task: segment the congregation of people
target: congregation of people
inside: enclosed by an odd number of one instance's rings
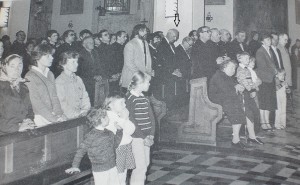
[[[82,158],[87,153],[91,162],[95,184],[126,184],[127,170],[131,170],[130,185],[139,185],[145,183],[147,169],[150,162],[150,147],[154,144],[155,128],[155,114],[152,109],[152,100],[165,101],[167,105],[179,101],[178,96],[188,94],[187,86],[190,79],[207,78],[208,96],[211,101],[222,106],[224,114],[232,125],[232,147],[246,149],[248,145],[240,140],[240,130],[244,124],[251,144],[263,145],[264,143],[258,135],[259,131],[271,132],[277,129],[283,131],[286,127],[286,115],[287,97],[292,96],[292,92],[296,87],[297,74],[295,70],[300,63],[300,39],[296,40],[290,51],[287,45],[289,37],[284,33],[259,33],[254,30],[248,40],[246,31],[239,31],[232,35],[225,29],[210,28],[206,26],[191,31],[189,35],[181,37],[182,42],[176,47],[174,43],[179,40],[179,30],[171,29],[165,34],[159,31],[153,33],[143,24],[139,24],[134,27],[130,37],[124,30],[113,34],[104,29],[95,34],[88,30],[82,30],[77,38],[74,30],[67,30],[60,36],[56,30],[49,30],[44,38],[29,38],[25,44],[26,36],[24,31],[17,31],[15,40],[11,45],[9,36],[3,36],[0,42],[1,69],[0,74],[0,135],[23,131],[86,116],[89,124],[92,128],[78,149],[71,168],[66,170],[67,173],[80,172],[79,166]],[[108,81],[110,94],[100,108],[95,105],[96,89],[95,83]],[[276,116],[273,122],[272,113]]]

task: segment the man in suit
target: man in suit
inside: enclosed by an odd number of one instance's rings
[[[211,78],[215,71],[215,69],[216,61],[212,61],[210,45],[208,41],[211,39],[211,33],[210,28],[206,26],[201,26],[197,31],[199,38],[195,43],[193,47],[191,52],[192,66],[192,77],[193,79],[197,78],[206,77],[209,79]]]
[[[157,77],[164,78],[172,78],[172,73],[174,73],[175,69],[175,64],[174,60],[175,54],[175,46],[174,44],[177,40],[179,36],[179,34],[178,30],[174,29],[170,29],[167,33],[166,37],[162,39],[162,40],[158,47],[157,48],[157,53],[158,65],[161,65],[160,69],[156,70],[158,71]]]
[[[91,101],[92,106],[94,105],[95,91],[95,82],[97,81],[101,81],[104,75],[103,75],[105,70],[103,67],[102,63],[100,62],[98,53],[94,48],[94,41],[92,37],[85,37],[82,42],[83,47],[79,53],[80,56],[78,62],[78,66],[77,75],[81,77],[88,93]]]
[[[241,53],[245,51],[248,52],[248,49],[246,43],[245,45],[246,33],[245,31],[238,31],[235,36],[235,38],[230,44],[230,49],[229,54],[228,56],[232,59],[237,60],[237,54]]]
[[[275,33],[271,33],[271,42],[272,42],[270,50],[271,53],[277,69],[284,69],[283,63],[282,60],[281,52],[280,51],[277,47],[279,40],[278,35]]]
[[[219,44],[218,44],[220,48],[220,55],[223,56],[228,56],[229,54],[230,47],[230,43],[231,35],[228,30],[224,29],[221,29],[220,31],[220,35],[221,35]]]
[[[147,29],[146,25],[142,24],[139,24],[134,27],[132,35],[132,39],[125,45],[124,52],[124,65],[123,67],[120,81],[121,87],[127,89],[135,72],[140,71],[147,73],[152,76],[154,75],[152,69],[152,61],[151,57],[148,43],[146,41]]]
[[[220,33],[218,29],[216,28],[212,28],[211,30],[210,28],[211,34],[211,38],[208,42],[210,45],[210,54],[211,60],[215,65],[215,69],[214,73],[218,68],[218,67],[216,63],[216,59],[219,57],[224,56],[221,53],[219,44],[220,40]]]

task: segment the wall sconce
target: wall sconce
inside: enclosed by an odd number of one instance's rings
[[[101,2],[100,0],[100,4],[97,8],[96,6],[96,10],[98,10],[98,16],[105,16],[106,12],[106,11],[105,7],[103,7],[101,6]]]
[[[10,7],[1,7],[0,12],[0,26],[1,28],[8,27],[8,21],[9,17]]]
[[[208,12],[206,17],[206,21],[209,22],[211,22],[213,19],[213,17],[212,17],[210,12]]]
[[[69,21],[68,26],[69,29],[72,29],[74,26],[72,22],[72,21],[73,20]]]

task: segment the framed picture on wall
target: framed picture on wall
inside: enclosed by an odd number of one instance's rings
[[[85,0],[61,0],[61,2],[60,15],[75,14],[81,14],[83,13],[84,1]]]
[[[205,5],[226,5],[226,0],[205,0]]]
[[[295,8],[296,20],[296,24],[299,24],[300,26],[300,0],[296,0],[295,3]]]

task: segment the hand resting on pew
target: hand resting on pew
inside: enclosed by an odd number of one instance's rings
[[[64,171],[68,174],[80,173],[81,172],[79,168],[72,168],[74,167],[67,169]]]

